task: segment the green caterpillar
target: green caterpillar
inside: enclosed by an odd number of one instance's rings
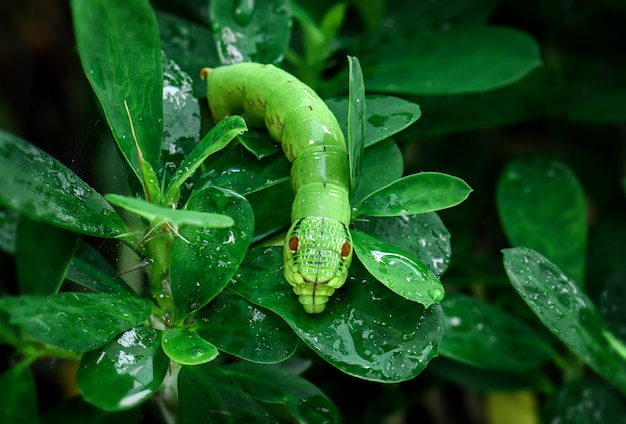
[[[319,313],[323,311],[330,296],[345,283],[353,254],[352,239],[348,228],[351,215],[349,200],[349,163],[343,134],[335,117],[318,95],[309,87],[290,74],[274,66],[254,63],[241,63],[212,69],[204,68],[200,74],[207,79],[207,96],[212,115],[216,122],[230,115],[242,115],[250,126],[267,128],[272,139],[280,143],[287,158],[292,164],[290,177],[295,196],[291,216],[292,224],[287,234],[284,251],[284,274],[307,313]]]

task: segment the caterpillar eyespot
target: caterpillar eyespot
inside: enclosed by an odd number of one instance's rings
[[[216,122],[235,114],[242,115],[250,126],[265,126],[273,139],[281,144],[286,157],[292,162],[291,181],[295,196],[291,213],[292,224],[287,233],[284,251],[284,274],[307,313],[319,313],[323,311],[330,296],[345,283],[353,253],[351,236],[348,229],[351,213],[349,201],[349,164],[344,137],[336,118],[317,94],[309,87],[288,73],[271,65],[252,63],[241,63],[212,69],[204,68],[199,75],[207,80],[207,97],[212,115]]]

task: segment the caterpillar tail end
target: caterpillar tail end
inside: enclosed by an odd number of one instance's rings
[[[323,312],[330,297],[334,293],[334,289],[324,284],[309,284],[311,283],[298,286],[294,286],[294,293],[299,296],[299,301],[306,313],[315,314]]]
[[[200,75],[201,80],[204,80],[211,71],[212,69],[208,67],[206,67],[202,69],[201,68]]]

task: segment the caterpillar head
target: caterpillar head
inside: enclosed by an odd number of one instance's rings
[[[292,286],[306,312],[311,313],[318,313],[323,311],[326,303],[335,290],[343,285],[346,280],[353,253],[352,242],[349,230],[343,223],[335,219],[322,217],[306,217],[298,220],[294,223],[287,234],[284,251],[285,263],[284,276]]]

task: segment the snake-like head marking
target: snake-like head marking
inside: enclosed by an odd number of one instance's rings
[[[349,230],[343,223],[336,219],[314,216],[302,218],[296,221],[288,231],[284,250],[285,266],[284,274],[286,279],[293,287],[294,292],[299,296],[299,300],[307,313],[318,313],[323,311],[326,303],[335,290],[343,285],[347,278],[353,252],[352,242]]]

